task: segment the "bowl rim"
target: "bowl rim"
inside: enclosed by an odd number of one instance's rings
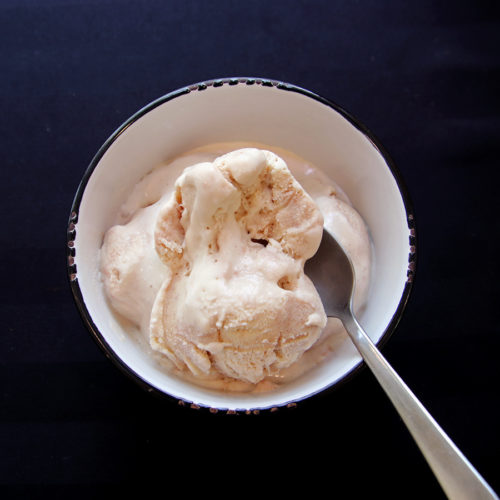
[[[252,77],[229,77],[206,80],[183,87],[168,93],[152,101],[140,109],[119,126],[108,138],[99,149],[88,166],[79,184],[73,200],[67,227],[66,255],[67,261],[67,274],[72,295],[83,322],[107,358],[127,376],[148,392],[172,400],[177,400],[180,405],[190,404],[191,408],[200,409],[206,405],[184,400],[158,389],[136,372],[115,353],[95,324],[85,304],[85,300],[78,282],[74,243],[81,201],[89,180],[101,159],[110,147],[132,124],[157,107],[183,95],[213,87],[243,85],[259,85],[297,93],[313,99],[337,112],[368,139],[384,160],[395,180],[404,205],[409,233],[409,249],[407,279],[398,306],[384,332],[376,344],[381,349],[394,332],[401,319],[409,299],[415,278],[417,254],[416,224],[413,205],[406,185],[398,168],[384,147],[371,131],[358,119],[335,102],[300,86],[273,79]],[[248,409],[243,411],[257,413],[261,410],[269,409],[274,410],[281,406],[294,407],[300,401],[337,388],[349,381],[361,370],[365,368],[366,363],[362,360],[340,378],[320,391],[268,408]],[[239,410],[227,410],[227,413],[235,413]],[[220,409],[207,407],[213,412]]]

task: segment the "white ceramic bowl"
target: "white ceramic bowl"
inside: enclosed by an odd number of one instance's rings
[[[372,339],[378,344],[393,331],[402,313],[410,291],[415,262],[415,240],[413,214],[403,183],[393,163],[373,135],[355,119],[335,104],[311,92],[286,83],[254,78],[232,78],[204,82],[180,89],[164,96],[139,111],[127,121],[105,142],[88,167],[75,196],[68,227],[68,270],[71,288],[79,310],[90,331],[108,357],[149,391],[158,391],[193,405],[224,410],[257,410],[289,405],[336,385],[361,364],[361,358],[349,340],[342,342],[332,360],[319,365],[305,375],[273,392],[258,394],[233,394],[204,389],[170,375],[156,365],[123,328],[108,307],[98,276],[98,251],[105,233],[126,196],[141,177],[159,164],[195,147],[217,142],[248,141],[269,144],[289,150],[308,160],[323,170],[342,187],[368,225],[374,248],[374,272],[367,307],[359,319]]]

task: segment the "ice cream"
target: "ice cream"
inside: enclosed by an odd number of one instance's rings
[[[316,170],[297,168],[297,158],[287,162],[271,151],[255,148],[244,148],[214,157],[224,146],[188,154],[167,169],[157,169],[140,182],[125,204],[116,224],[106,234],[101,252],[101,275],[106,295],[116,311],[140,327],[153,352],[168,360],[176,373],[212,386],[250,390],[298,375],[310,365],[326,355],[329,345],[317,340],[325,336],[325,330],[338,329],[338,325],[328,323],[321,302],[313,285],[303,272],[304,262],[315,253],[320,243],[324,224],[349,250],[361,283],[358,295],[360,302],[366,293],[370,267],[370,244],[364,223],[337,186],[324,180]],[[297,177],[302,177],[302,186],[290,172],[287,163],[295,163]]]

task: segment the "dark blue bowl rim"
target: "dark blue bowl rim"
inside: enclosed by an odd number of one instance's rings
[[[105,355],[125,374],[147,391],[161,397],[175,398],[182,405],[188,404],[197,409],[203,406],[196,402],[183,400],[159,390],[124,363],[111,348],[93,321],[87,308],[78,282],[74,244],[80,204],[88,182],[99,162],[108,149],[127,128],[153,109],[169,101],[192,92],[205,90],[209,87],[220,87],[224,85],[260,85],[298,93],[313,99],[335,110],[347,120],[366,137],[383,158],[390,170],[398,186],[405,209],[409,233],[409,243],[407,280],[397,308],[384,333],[376,344],[381,349],[394,332],[400,321],[409,299],[415,277],[416,265],[416,225],[413,206],[408,190],[399,170],[385,148],[369,129],[351,114],[334,102],[308,90],[292,84],[270,79],[251,77],[230,77],[203,81],[173,91],[153,101],[135,113],[118,128],[112,134],[100,148],[88,166],[77,189],[72,205],[68,223],[66,248],[68,277],[71,291],[82,320]],[[323,393],[339,387],[347,382],[365,366],[365,362],[361,362],[348,373],[319,392]],[[279,407],[290,407],[307,398],[317,395],[310,394],[301,398],[280,404]],[[237,410],[256,413],[267,409],[277,409],[278,405],[268,408],[254,407]],[[214,412],[219,409],[209,408]],[[227,412],[234,413],[234,409]]]

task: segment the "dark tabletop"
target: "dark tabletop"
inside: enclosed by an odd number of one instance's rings
[[[161,484],[163,496],[178,491],[206,495],[289,495],[299,491],[336,498],[444,498],[439,486],[397,414],[367,368],[339,388],[274,413],[228,415],[178,406],[175,401],[149,395],[108,361],[84,327],[71,296],[66,273],[66,226],[73,197],[85,169],[104,140],[135,111],[165,93],[201,80],[233,76],[267,77],[300,85],[336,102],[362,121],[381,141],[399,168],[411,194],[416,214],[418,263],[414,286],[404,317],[382,352],[472,463],[498,492],[500,488],[498,275],[498,160],[500,156],[500,15],[498,2],[298,1],[261,1],[1,0],[0,5],[0,209],[5,226],[1,233],[0,368],[0,498],[76,498]]]

